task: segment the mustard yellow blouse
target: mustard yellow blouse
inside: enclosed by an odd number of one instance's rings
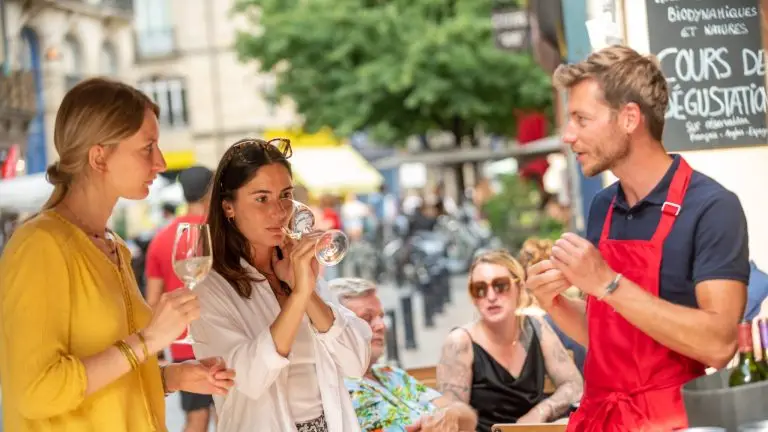
[[[12,236],[0,259],[0,377],[5,430],[11,432],[133,432],[166,431],[164,396],[157,358],[153,357],[141,365],[139,370],[130,372],[90,396],[85,397],[86,375],[82,359],[107,349],[117,340],[145,327],[150,322],[151,310],[142,298],[130,267],[131,253],[121,241],[119,249],[120,267],[111,262],[84,233],[54,211],[49,209],[20,226]]]

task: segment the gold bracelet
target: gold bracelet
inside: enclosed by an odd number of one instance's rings
[[[150,356],[148,347],[146,341],[146,340],[141,331],[139,331],[138,333],[137,331],[137,336],[142,346],[142,348],[144,355],[144,361],[148,361]]]
[[[117,342],[118,349],[119,348],[128,361],[130,365],[132,370],[138,369],[139,363],[134,351],[125,341],[121,340]]]
[[[120,340],[115,343],[115,345],[121,352],[125,357],[129,363],[132,370],[138,369],[139,364],[135,354],[131,348],[127,343],[122,340]]]

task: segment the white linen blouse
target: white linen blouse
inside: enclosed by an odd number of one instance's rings
[[[236,372],[235,384],[227,396],[213,396],[218,419],[217,432],[296,432],[296,420],[292,417],[288,399],[295,389],[288,389],[288,374],[293,352],[286,358],[278,353],[269,329],[280,312],[280,307],[267,281],[253,283],[252,297],[244,300],[221,275],[213,271],[195,289],[201,304],[201,316],[191,324],[191,334],[196,342],[193,347],[196,358],[219,356]],[[310,326],[315,363],[323,410],[329,432],[359,432],[360,427],[343,378],[363,376],[369,364],[371,332],[370,325],[342,306],[330,293],[324,280],[318,280],[317,292],[331,307],[335,320],[328,332],[320,333],[307,321],[305,325]],[[259,280],[265,279],[258,271],[243,260],[242,265]]]

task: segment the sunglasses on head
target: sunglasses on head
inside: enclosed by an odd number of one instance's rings
[[[247,150],[253,147],[258,147],[262,150],[268,150],[272,148],[277,149],[283,159],[289,159],[292,155],[291,141],[286,138],[275,138],[267,141],[259,139],[252,139],[248,138],[239,141],[232,145],[226,160],[225,168],[228,168],[232,161],[236,159],[240,163],[248,164],[255,163],[258,159],[254,160],[249,157]],[[221,185],[222,191],[224,188],[223,181]]]
[[[232,151],[230,154],[231,159],[238,157],[245,162],[249,162],[242,151],[251,146],[257,146],[263,149],[267,149],[273,147],[279,151],[283,158],[287,159],[292,156],[292,152],[291,141],[286,138],[276,138],[265,141],[260,139],[249,139],[251,138],[241,140],[232,145]]]
[[[470,294],[473,298],[478,299],[485,298],[489,291],[489,287],[493,289],[496,294],[500,294],[508,292],[511,288],[513,282],[510,277],[497,277],[492,280],[490,284],[485,281],[478,281],[470,283]]]

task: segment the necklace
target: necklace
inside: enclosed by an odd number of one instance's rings
[[[490,329],[489,329],[480,322],[476,322],[476,325],[479,324],[480,329],[485,339],[492,343],[496,343],[491,340],[488,336],[489,333],[492,333]],[[514,348],[518,343],[521,337],[521,332],[519,328],[515,332],[515,336],[514,340],[505,344],[509,346]]]
[[[117,256],[117,249],[116,244],[110,233],[106,230],[102,233],[90,230],[86,227],[89,226],[73,211],[70,208],[67,204],[63,203],[60,205],[67,210],[66,211],[74,221],[76,226],[77,226],[89,237],[96,242],[100,242],[104,245],[109,256],[113,258]],[[108,239],[107,235],[110,236]]]

